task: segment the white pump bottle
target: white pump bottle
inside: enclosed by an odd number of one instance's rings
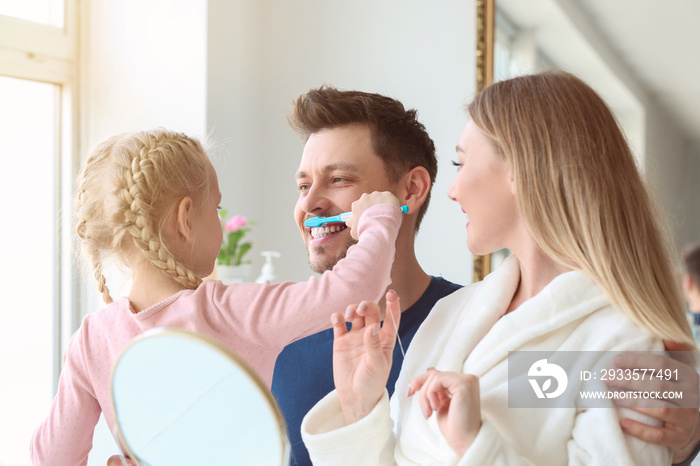
[[[256,283],[263,283],[268,282],[272,283],[276,278],[272,261],[272,258],[280,258],[280,253],[276,251],[262,251],[261,254],[265,258],[265,262],[262,267],[261,273],[256,280]]]

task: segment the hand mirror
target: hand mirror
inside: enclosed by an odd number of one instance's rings
[[[112,371],[111,392],[116,425],[115,434],[126,455],[141,466],[220,465],[288,465],[289,448],[285,422],[273,397],[257,375],[241,358],[219,343],[203,335],[181,330],[159,328],[148,331],[135,339],[123,350]]]

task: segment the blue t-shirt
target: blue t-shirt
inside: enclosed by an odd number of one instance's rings
[[[332,369],[333,333],[332,328],[309,336],[286,346],[277,358],[272,383],[271,390],[277,401],[286,421],[292,450],[290,462],[290,466],[312,465],[310,459],[301,437],[300,426],[303,418],[314,405],[335,388]],[[399,336],[405,352],[408,348],[414,335],[437,301],[462,287],[438,277],[431,277],[431,282],[421,297],[410,307],[402,313],[399,328]],[[393,393],[403,360],[400,348],[397,343],[394,350],[392,367],[387,384],[389,395]]]

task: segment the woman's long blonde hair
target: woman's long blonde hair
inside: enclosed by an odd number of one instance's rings
[[[585,83],[571,74],[559,71],[549,71],[496,83],[484,89],[467,108],[472,120],[512,165],[520,211],[536,242],[547,255],[562,264],[582,271],[592,277],[604,291],[613,304],[625,311],[637,324],[655,336],[696,346],[685,315],[683,296],[677,270],[672,259],[669,230],[661,220],[654,202],[639,172],[627,142],[612,113],[603,100]]]
[[[139,249],[151,263],[187,288],[196,288],[202,280],[179,262],[164,244],[161,233],[164,221],[182,199],[188,195],[196,202],[203,202],[210,181],[208,158],[199,142],[183,134],[161,129],[120,134],[100,142],[91,152],[79,177],[75,205],[77,230],[86,258],[92,266],[99,290],[107,304],[112,302],[103,272],[103,261],[111,255],[126,266],[130,266],[128,258]]]

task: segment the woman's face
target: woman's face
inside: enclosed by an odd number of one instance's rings
[[[493,146],[474,123],[470,121],[466,126],[456,147],[458,172],[454,181],[448,190],[448,196],[459,204],[467,216],[467,244],[470,251],[477,255],[484,255],[506,247],[512,247],[509,240],[514,234],[520,219],[515,197],[515,186],[513,182],[511,166],[506,159],[498,154]]]

